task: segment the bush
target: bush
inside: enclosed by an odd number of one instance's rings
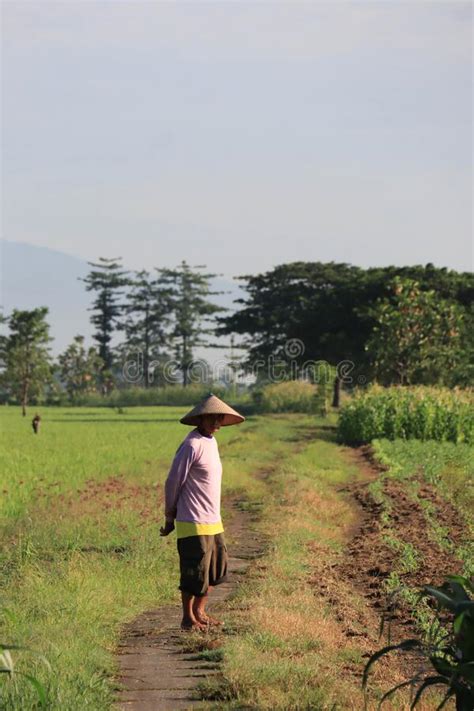
[[[384,388],[378,385],[374,385],[365,391],[360,391],[342,408],[339,419],[338,430],[340,441],[349,444],[367,443],[376,438],[397,439],[412,439],[463,442],[470,443],[474,442],[474,393],[472,389],[463,390],[420,386],[410,387],[395,386]]]
[[[206,396],[211,391],[219,397],[226,400],[230,397],[222,386],[213,386],[198,384],[192,384],[185,387],[178,385],[171,385],[162,387],[150,388],[134,387],[114,390],[105,396],[99,393],[91,393],[78,396],[72,404],[67,398],[61,404],[65,406],[75,405],[93,407],[170,406],[191,406]],[[231,398],[234,405],[248,401],[248,396],[244,393]]]
[[[252,397],[258,412],[267,413],[274,413],[293,412],[304,413],[315,412],[317,405],[316,394],[317,396],[317,386],[305,381],[295,380],[269,384],[252,392]]]

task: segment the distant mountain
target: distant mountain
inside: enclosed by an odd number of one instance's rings
[[[40,306],[47,306],[49,310],[49,321],[51,328],[51,335],[54,339],[51,345],[53,355],[60,353],[69,345],[76,334],[83,334],[91,345],[93,329],[89,321],[92,293],[86,292],[85,285],[78,279],[85,277],[90,268],[86,261],[56,250],[22,243],[3,240],[1,246],[1,274],[0,291],[4,314],[8,315],[13,308],[30,309]],[[213,290],[230,292],[213,298],[214,302],[227,308],[236,309],[232,301],[241,295],[239,284],[228,279],[216,278],[211,286]],[[196,356],[205,358],[211,363],[225,355],[226,351],[218,349],[200,349]],[[221,339],[222,343],[226,343],[228,339]]]
[[[82,334],[89,340],[93,331],[89,321],[90,294],[86,292],[85,286],[79,279],[87,274],[89,268],[86,262],[80,259],[52,249],[34,246],[29,244],[2,241],[1,298],[4,313],[8,315],[13,308],[30,309],[41,306],[47,306],[49,310],[49,321],[54,342],[51,344],[54,355],[64,350],[76,334]]]

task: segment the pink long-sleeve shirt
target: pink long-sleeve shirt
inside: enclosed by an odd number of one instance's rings
[[[222,466],[218,449],[217,440],[212,436],[204,436],[196,429],[189,433],[177,450],[165,483],[165,514],[167,521],[176,519],[178,536],[180,537],[179,522],[190,522],[198,524],[219,524],[221,520],[220,508],[221,496]]]

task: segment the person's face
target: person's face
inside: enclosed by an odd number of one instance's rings
[[[207,414],[201,416],[200,424],[199,428],[204,434],[211,435],[220,429],[224,416],[223,414]]]

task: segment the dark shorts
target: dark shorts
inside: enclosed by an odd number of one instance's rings
[[[218,585],[226,580],[228,561],[227,550],[223,533],[218,534],[193,536],[178,539],[177,543],[180,561],[180,582],[179,589],[192,595],[199,596],[206,595],[209,587]]]

